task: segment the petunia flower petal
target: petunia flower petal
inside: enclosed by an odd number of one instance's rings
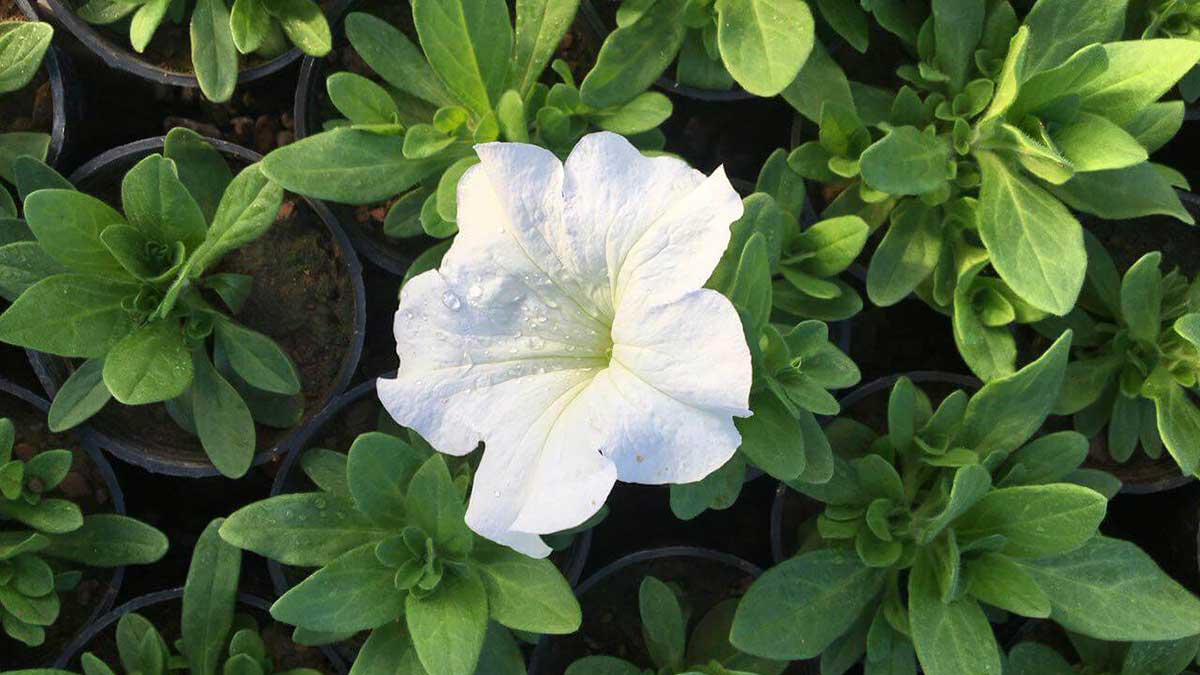
[[[741,215],[741,202],[720,170],[708,178],[674,158],[645,158],[620,136],[604,133],[585,137],[564,164],[547,151],[528,145],[497,143],[476,146],[481,163],[466,172],[458,185],[458,235],[438,270],[414,277],[403,290],[394,325],[401,365],[397,379],[378,381],[380,399],[397,421],[419,432],[439,451],[460,455],[486,444],[471,492],[466,521],[479,534],[539,558],[550,552],[538,536],[579,525],[599,509],[617,479],[647,483],[694,482],[727,462],[741,441],[731,418],[749,414],[750,358],[736,311],[724,296],[702,288],[728,243],[730,223]]]

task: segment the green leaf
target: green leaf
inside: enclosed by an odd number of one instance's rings
[[[347,476],[349,488],[359,509],[379,521],[403,524],[402,518],[407,508],[405,496],[413,477],[428,457],[399,438],[379,432],[370,432],[357,437],[350,448],[347,463]]]
[[[516,5],[516,19],[514,51],[510,81],[522,98],[527,98],[539,80],[549,61],[557,49],[575,17],[579,4],[579,0],[520,0]]]
[[[98,514],[85,516],[81,526],[68,533],[45,535],[49,543],[43,551],[46,556],[95,567],[110,568],[122,566],[151,564],[161,560],[168,548],[168,540],[162,532],[153,527],[135,519],[115,514]]]
[[[180,127],[170,129],[166,136],[163,153],[168,158],[174,161],[179,179],[201,208],[206,223],[212,221],[224,192],[233,179],[233,175],[221,154],[208,141],[192,130]],[[257,0],[250,0],[252,4],[257,4]]]
[[[933,0],[931,7],[936,47],[936,62],[940,70],[949,76],[950,91],[957,92],[962,90],[974,64],[974,55],[983,34],[986,6],[985,0]]]
[[[88,358],[102,356],[134,327],[132,319],[122,306],[122,300],[137,293],[137,285],[84,274],[60,274],[45,279],[28,288],[0,317],[0,341],[62,356]]]
[[[136,329],[112,347],[103,362],[103,379],[107,388],[118,401],[127,405],[137,405],[165,401],[179,396],[192,383],[193,365],[180,327],[175,320],[151,322]]]
[[[803,116],[813,122],[820,122],[822,106],[826,101],[854,110],[855,104],[845,72],[841,68],[832,58],[820,42],[816,41],[807,60],[797,76],[782,93],[783,98]]]
[[[1000,553],[1016,557],[1033,558],[1062,554],[1082,546],[1096,531],[1106,512],[1107,500],[1100,494],[1088,488],[1065,483],[1008,487],[991,491],[955,522],[954,527],[960,541],[968,542],[998,535],[1005,537]]]
[[[882,240],[872,256],[867,272],[867,292],[872,301],[879,306],[890,306],[909,296],[934,271],[942,252],[942,223],[939,209],[913,201],[896,211]]]
[[[860,53],[865,53],[869,44],[869,23],[868,15],[858,3],[849,3],[836,0],[818,0],[817,4],[820,14],[841,37],[849,43]]]
[[[434,454],[414,474],[408,487],[405,503],[411,523],[420,528],[431,538],[439,550],[465,556],[473,549],[474,535],[465,522],[465,506],[442,455]]]
[[[1071,431],[1061,431],[1041,436],[1013,453],[1007,461],[1013,466],[1021,465],[1019,484],[1036,485],[1057,482],[1067,476],[1082,464],[1087,455],[1089,442],[1086,437],[1079,433]]]
[[[15,241],[0,247],[0,295],[11,303],[28,288],[49,276],[65,273],[69,271],[56,260],[50,257],[36,241]]]
[[[1053,608],[1051,618],[1068,630],[1103,640],[1118,641],[1153,641],[1179,639],[1191,636],[1200,622],[1200,601],[1159,569],[1153,560],[1134,544],[1098,535],[1082,547],[1066,555],[1022,563],[1049,597]]]
[[[455,103],[420,51],[403,32],[383,20],[362,12],[352,12],[347,16],[344,27],[347,38],[361,58],[390,85],[429,103],[440,106]]]
[[[265,391],[288,396],[301,392],[299,373],[293,362],[273,339],[222,317],[214,322],[215,336],[220,343],[233,370],[250,385]]]
[[[473,166],[479,163],[479,158],[474,154],[459,160],[446,169],[439,180],[437,190],[437,201],[438,215],[447,222],[455,222],[457,218],[457,189],[462,176]]]
[[[504,90],[512,57],[513,35],[506,4],[499,0],[415,0],[412,5],[413,19],[426,57],[445,85],[467,107],[480,117],[490,112]]]
[[[674,591],[666,584],[652,576],[647,576],[642,581],[639,588],[639,609],[644,640],[652,661],[661,669],[678,670],[682,668],[687,636],[687,628],[684,612]]]
[[[609,656],[587,656],[571,664],[563,675],[643,675],[643,670],[625,660]]]
[[[405,605],[406,620],[420,661],[428,672],[448,675],[472,675],[475,671],[486,633],[488,614],[486,590],[478,575],[468,569],[465,573],[449,569],[434,593],[424,599],[410,593]]]
[[[231,478],[239,478],[247,472],[253,461],[256,443],[256,436],[254,422],[247,406],[235,388],[217,372],[206,355],[193,352],[193,381],[191,389],[196,432],[207,455],[217,469],[224,475]]]
[[[382,564],[376,556],[374,542],[347,552],[322,568],[284,594],[270,609],[273,619],[312,630],[339,633],[354,632],[376,628],[396,619],[404,613],[405,593],[397,590],[394,581],[396,571]],[[410,608],[409,619],[411,629],[412,615]],[[441,584],[447,584],[448,574]],[[439,594],[443,590],[439,584]]]
[[[231,97],[238,80],[238,57],[231,27],[229,10],[224,0],[198,0],[191,13],[190,30],[191,59],[201,90],[207,99],[217,103],[228,101]]]
[[[236,48],[242,54],[250,54],[260,49],[265,39],[273,28],[271,15],[267,11],[264,3],[259,0],[234,0],[231,10],[230,20],[232,37]]]
[[[749,461],[778,480],[795,480],[806,469],[804,439],[794,418],[786,405],[771,391],[764,390],[751,395],[750,407],[754,414],[750,417],[734,418],[735,425],[742,438],[742,443],[739,449]]]
[[[687,29],[681,19],[687,4],[684,0],[660,0],[655,3],[633,23],[616,29],[607,36],[596,58],[595,64],[581,84],[580,93],[583,102],[594,108],[604,108],[623,104],[648,89],[675,59],[684,41]]]
[[[809,274],[820,277],[828,277],[842,272],[852,264],[861,252],[870,233],[870,229],[860,217],[851,215],[824,219],[812,225],[802,232],[798,238],[798,245],[803,251],[811,256],[800,263],[800,268]]]
[[[1023,444],[1039,429],[1058,398],[1069,353],[1072,334],[1068,330],[1052,344],[1041,357],[1010,376],[990,381],[969,401],[960,433],[955,444],[976,450],[982,458],[993,452],[1010,452]]]
[[[788,161],[789,153],[781,148],[773,151],[761,168],[754,189],[755,193],[764,193],[772,197],[780,208],[796,219],[803,213],[807,198],[806,186],[803,177],[790,167]],[[847,233],[853,229],[852,225],[842,224],[838,229]],[[844,251],[850,249],[847,244],[838,248]]]
[[[150,42],[162,21],[165,17],[171,4],[171,0],[148,0],[139,6],[130,22],[130,43],[136,52],[142,53]]]
[[[1131,338],[1151,345],[1155,344],[1159,336],[1161,321],[1161,306],[1163,298],[1160,264],[1162,255],[1156,251],[1143,256],[1129,268],[1122,280],[1120,291],[1121,316]]]
[[[1008,376],[1015,371],[1016,345],[1009,325],[990,326],[985,324],[977,311],[976,294],[980,290],[974,283],[987,264],[986,260],[972,266],[962,273],[955,286],[952,318],[955,340],[961,355],[976,376],[985,381]]]
[[[33,79],[52,40],[54,31],[50,24],[33,21],[17,21],[12,23],[6,22],[5,31],[0,34],[0,94],[16,91],[24,87]]]
[[[378,524],[356,508],[347,496],[317,493],[281,495],[243,507],[228,517],[221,529],[221,536],[231,544],[288,565],[313,567],[328,564],[349,551],[378,541],[393,533],[393,529]]]
[[[35,132],[9,132],[0,134],[0,178],[12,184],[15,180],[14,163],[19,157],[30,156],[40,160],[46,159],[51,141],[50,134]]]
[[[1131,120],[1166,93],[1200,60],[1200,44],[1189,40],[1163,39],[1111,42],[1104,45],[1108,60],[1108,68],[1075,91],[1081,97],[1082,110],[1101,115],[1118,124],[1123,124]]]
[[[1183,206],[1172,184],[1155,164],[1147,162],[1121,169],[1077,174],[1064,185],[1048,187],[1052,193],[1073,209],[1111,220],[1122,220],[1157,214],[1169,215],[1189,224],[1194,224],[1194,218]]]
[[[262,162],[262,172],[288,190],[319,199],[351,204],[367,204],[384,200],[404,192],[449,163],[441,159],[409,160],[402,153],[404,140],[398,136],[383,135],[352,129],[336,129],[306,138],[272,152]]]
[[[380,675],[386,673],[396,675],[424,675],[425,672],[418,659],[410,638],[402,622],[397,621],[384,624],[373,630],[355,659],[349,675]]]
[[[1062,153],[1073,165],[1077,172],[1086,172],[1119,169],[1135,165],[1148,159],[1147,150],[1129,133],[1105,117],[1081,111],[1072,123],[1063,126],[1051,133],[1051,138]]]
[[[1029,46],[1026,58],[1025,72],[1030,74],[1040,72],[1058,66],[1078,51],[1092,44],[1110,42],[1119,38],[1124,29],[1127,0],[1099,0],[1082,4],[1071,0],[1039,0],[1026,16],[1024,24],[1029,28]]]
[[[722,60],[732,76],[747,91],[758,96],[771,97],[777,95],[794,80],[814,47],[814,21],[808,5],[801,0],[717,0],[715,4],[717,15],[717,41]]]
[[[980,555],[967,563],[967,593],[984,603],[1013,612],[1021,616],[1043,618],[1049,617],[1051,610],[1049,599],[1030,575],[1019,564],[1000,554],[988,552]]]
[[[1184,117],[1184,104],[1180,101],[1169,101],[1151,104],[1124,125],[1124,129],[1148,152],[1153,153],[1167,144],[1181,129]]]
[[[595,125],[602,129],[629,136],[648,131],[657,127],[669,118],[672,112],[671,100],[659,92],[643,92],[630,101],[613,109],[598,112],[594,114]]]
[[[265,0],[265,6],[268,12],[280,22],[287,36],[292,43],[307,55],[317,57],[325,56],[330,50],[332,46],[331,30],[320,6],[312,0]]]
[[[207,222],[198,204],[179,178],[174,163],[161,155],[153,154],[143,159],[125,174],[121,184],[122,206],[129,224],[139,229],[149,240],[169,244],[179,241],[183,242],[188,251],[193,251],[206,236]]]
[[[983,675],[999,675],[1001,671],[1000,652],[990,625],[978,603],[974,599],[963,597],[948,603],[943,603],[932,561],[926,554],[918,557],[909,577],[908,592],[908,616],[913,645],[924,673],[928,675],[960,675],[964,673]]]
[[[84,522],[80,508],[70,501],[59,499],[43,499],[35,505],[30,505],[25,500],[0,501],[0,516],[23,523],[45,534],[65,534],[79,529]]]
[[[216,675],[233,622],[242,557],[241,550],[223,542],[219,534],[223,519],[216,519],[209,524],[201,535],[193,552],[183,593],[183,610],[181,618],[182,647],[192,675]]]
[[[118,212],[94,197],[72,190],[54,190],[35,191],[25,202],[25,219],[40,244],[50,256],[69,268],[79,272],[124,277],[122,268],[109,252],[100,239],[101,232],[110,225],[125,223],[125,219]]]
[[[1039,309],[1058,315],[1065,315],[1073,306],[1083,284],[1087,261],[1080,224],[1063,205],[1044,190],[1011,170],[1000,158],[990,152],[977,152],[982,173],[980,204],[979,234],[992,257],[992,263],[998,273],[1017,295]]]
[[[958,468],[955,472],[951,486],[951,490],[944,507],[938,514],[922,525],[917,537],[918,542],[924,544],[931,542],[943,531],[987,494],[992,484],[990,474],[982,465],[972,464]]]
[[[262,164],[253,164],[240,172],[232,181],[223,195],[205,239],[195,255],[199,268],[203,270],[229,252],[235,250],[261,236],[274,224],[283,201],[283,189],[267,177],[261,169]]]
[[[946,184],[948,175],[947,170],[951,148],[942,137],[924,133],[914,127],[903,126],[894,128],[883,138],[873,144],[863,152],[861,159],[861,170],[863,178],[869,186],[876,190],[898,195],[918,195],[933,191]]]
[[[326,89],[332,104],[354,125],[384,125],[397,124],[399,119],[399,110],[395,101],[386,89],[367,78],[351,72],[337,72],[326,79]]]
[[[473,557],[473,567],[479,574],[487,593],[489,615],[497,622],[514,629],[546,634],[567,634],[577,630],[581,621],[581,608],[563,574],[548,560],[530,558],[507,547],[489,544],[479,546]]]
[[[13,168],[19,198],[22,202],[33,192],[44,189],[59,189],[74,190],[74,186],[55,170],[37,158],[28,155],[15,158]]]
[[[1154,400],[1158,430],[1166,447],[1185,475],[1195,474],[1200,467],[1200,412],[1187,392],[1173,380],[1166,369],[1160,367],[1150,377],[1143,388],[1143,393]]]
[[[764,573],[749,589],[738,607],[730,636],[731,642],[740,650],[762,657],[785,660],[811,658],[818,655],[832,642],[847,631],[865,608],[877,598],[885,577],[884,570],[866,567],[853,551],[826,549],[803,554],[782,563]]]

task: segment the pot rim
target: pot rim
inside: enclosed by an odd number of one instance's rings
[[[331,393],[322,407],[312,414],[311,419],[330,406],[347,387],[357,368],[365,341],[366,299],[361,264],[353,247],[336,217],[323,202],[297,195],[315,214],[332,238],[340,254],[354,297],[354,324],[349,347],[344,355]],[[193,478],[221,476],[211,461],[189,461],[165,459],[146,451],[144,445],[98,429],[93,425],[90,432],[97,445],[123,461],[143,468],[153,473]],[[128,158],[147,155],[162,149],[166,136],[158,136],[144,139],[111,149],[86,162],[72,173],[69,179],[73,184],[79,184],[93,177],[112,164]],[[29,350],[30,361],[48,396],[54,397],[62,383],[51,370],[51,364],[60,360],[57,356]],[[261,161],[261,155],[236,144],[206,137],[206,141],[224,155],[252,163]],[[284,453],[290,438],[305,427],[303,422],[285,433],[282,439],[272,447],[256,452],[252,466],[259,466]]]

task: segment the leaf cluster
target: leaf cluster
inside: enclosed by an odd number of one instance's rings
[[[165,20],[180,26],[187,20],[191,46],[191,63],[202,93],[213,102],[225,102],[231,98],[239,77],[239,55],[251,55],[268,60],[281,56],[292,44],[309,56],[322,57],[330,51],[332,43],[330,27],[319,4],[313,0],[234,0],[231,7],[225,0],[111,0],[88,0],[76,9],[77,16],[92,25],[115,26],[128,33],[131,45],[137,53],[143,53]]]
[[[242,551],[223,542],[219,534],[222,519],[217,519],[209,524],[199,538],[193,553],[183,593],[180,620],[181,636],[170,648],[159,627],[139,613],[131,612],[122,616],[116,625],[116,644],[121,671],[130,675],[162,675],[182,671],[196,675],[320,675],[319,671],[305,668],[282,670],[276,668],[255,620],[248,615],[236,613],[237,593],[241,569]],[[115,675],[118,671],[90,651],[80,658],[83,675]],[[45,669],[20,671],[21,675],[75,675],[66,671]]]
[[[351,672],[471,675],[479,663],[494,664],[503,672],[523,672],[523,664],[512,637],[499,626],[526,632],[560,634],[577,630],[581,619],[580,608],[566,580],[548,559],[534,559],[476,536],[464,522],[469,467],[463,464],[453,476],[444,458],[387,433],[371,432],[358,436],[347,454],[319,449],[306,452],[302,468],[320,491],[281,495],[242,508],[230,517],[220,532],[227,542],[290,566],[320,568],[281,597],[270,610],[277,620],[297,626],[296,641],[312,645],[344,640],[361,631],[372,631]]]
[[[894,93],[875,89],[868,95],[830,96],[807,113],[819,115],[820,137],[795,149],[788,162],[801,175],[841,189],[824,215],[859,214],[874,230],[888,226],[870,259],[866,291],[875,304],[890,306],[914,292],[936,308],[953,316],[956,341],[970,368],[985,380],[1014,373],[1016,350],[1008,326],[1066,314],[1074,306],[1084,279],[1087,260],[1082,227],[1071,209],[1113,220],[1158,213],[1192,222],[1173,189],[1187,184],[1178,173],[1148,160],[1149,154],[1170,140],[1182,125],[1183,103],[1157,101],[1200,59],[1200,43],[1176,39],[1121,41],[1127,9],[1126,0],[1103,0],[1081,6],[1068,0],[1038,0],[1021,21],[1009,2],[964,2],[932,2],[912,45],[917,61],[897,70],[907,84]]]
[[[631,99],[599,106],[585,102],[567,64],[557,59],[551,66],[562,80],[550,87],[539,81],[576,13],[578,0],[521,0],[516,3],[515,29],[504,0],[416,0],[411,9],[420,46],[390,23],[365,13],[352,13],[345,21],[346,38],[383,83],[348,71],[332,74],[326,84],[330,99],[343,117],[328,122],[326,131],[271,153],[263,164],[266,174],[294,192],[341,203],[360,204],[391,200],[384,226],[385,235],[402,238],[424,234],[443,239],[457,233],[457,184],[462,175],[478,161],[472,146],[499,140],[540,145],[563,157],[588,130],[601,129],[627,135],[642,148],[661,149],[663,138],[657,128],[671,113],[672,105],[665,95],[640,89]]]
[[[51,495],[72,470],[73,452],[63,449],[42,450],[25,461],[13,456],[16,428],[9,418],[0,418],[0,623],[8,636],[28,646],[39,646],[45,642],[45,628],[54,624],[61,611],[60,593],[75,590],[83,575],[74,565],[103,568],[157,562],[167,551],[167,538],[157,529],[131,518],[114,514],[83,515],[78,505],[69,500]]]
[[[585,103],[595,106],[609,106],[629,102],[675,64],[675,79],[679,84],[709,90],[730,90],[735,82],[753,95],[768,97],[777,95],[794,80],[814,48],[814,17],[805,0],[623,0],[616,12],[616,28],[605,39],[594,67],[582,84],[581,93]]]
[[[17,187],[24,204],[25,221],[11,221],[0,254],[0,294],[13,303],[0,317],[0,341],[83,361],[63,384],[50,408],[49,423],[54,432],[72,428],[98,413],[112,398],[127,406],[163,402],[177,425],[198,437],[210,459],[223,474],[239,478],[250,467],[255,448],[255,421],[284,429],[297,423],[303,407],[298,370],[275,341],[236,322],[209,300],[216,300],[236,314],[251,292],[252,278],[244,274],[210,272],[224,256],[257,239],[274,224],[282,203],[282,191],[253,164],[234,177],[221,155],[196,133],[175,128],[168,134],[163,154],[148,155],[125,174],[120,187],[124,215],[98,199],[78,191],[50,168],[26,156],[17,161]]]
[[[646,672],[661,675],[779,675],[788,665],[741,653],[729,643],[729,631],[737,605],[737,598],[727,599],[712,607],[696,624],[689,634],[688,629],[691,611],[686,597],[679,588],[648,575],[641,582],[638,595],[642,637],[654,667],[645,670],[622,658],[598,655],[584,657],[567,667],[564,675],[641,675]]]
[[[1176,271],[1161,273],[1161,253],[1147,253],[1121,276],[1111,258],[1098,243],[1089,238],[1088,278],[1078,305],[1066,317],[1047,319],[1035,327],[1052,338],[1070,326],[1075,331],[1075,354],[1067,369],[1063,392],[1053,412],[1074,415],[1075,427],[1090,438],[1107,428],[1106,445],[1111,458],[1125,463],[1140,445],[1146,455],[1157,460],[1165,447],[1185,475],[1200,471],[1200,412],[1189,393],[1196,390],[1200,373],[1200,287]]]
[[[1035,436],[1055,402],[1063,380],[1071,338],[1067,332],[1036,362],[1012,375],[992,381],[971,397],[957,390],[936,406],[907,379],[900,379],[889,393],[886,433],[878,434],[864,425],[843,419],[828,431],[836,450],[834,476],[823,485],[792,482],[792,487],[826,504],[811,538],[799,554],[765,573],[742,598],[732,628],[731,643],[749,653],[780,660],[820,657],[823,674],[840,674],[862,660],[868,672],[915,672],[917,662],[926,674],[1000,673],[1002,656],[988,620],[1002,620],[1007,613],[1053,620],[1069,630],[1100,640],[1125,641],[1175,640],[1191,636],[1200,622],[1200,601],[1168,577],[1137,545],[1099,535],[1098,527],[1119,484],[1105,473],[1079,468],[1087,453],[1087,439],[1072,431]]]

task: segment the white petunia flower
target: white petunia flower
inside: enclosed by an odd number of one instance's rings
[[[485,443],[465,518],[476,533],[538,558],[551,552],[539,536],[578,526],[601,508],[616,480],[652,484],[696,482],[723,465],[741,443],[732,418],[750,416],[751,359],[738,314],[726,297],[703,287],[729,242],[730,224],[742,215],[742,203],[720,168],[708,178],[673,157],[646,158],[620,135],[599,132],[582,138],[564,164],[547,150],[527,144],[491,143],[476,146],[481,163],[467,171],[458,185],[458,235],[439,268],[414,277],[402,290],[394,327],[400,363],[398,378],[378,381],[380,401],[398,422],[419,432],[440,452],[463,456]]]

